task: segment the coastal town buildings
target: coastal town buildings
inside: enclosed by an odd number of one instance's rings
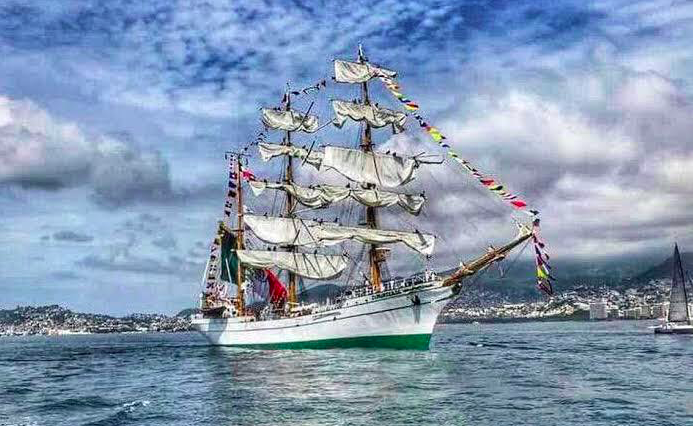
[[[189,318],[184,316],[167,316],[159,314],[134,314],[120,318],[104,315],[77,313],[56,305],[36,307],[20,307],[10,310],[0,310],[0,335],[56,335],[102,333],[171,332],[192,330]]]
[[[447,308],[441,315],[440,322],[563,320],[561,319],[580,320],[659,319],[667,317],[669,307],[668,298],[670,283],[666,280],[658,280],[636,288],[622,289],[580,286],[547,299],[537,299],[533,301],[512,302],[497,293],[487,291],[482,288],[469,290]],[[52,335],[86,333],[181,331],[191,330],[189,314],[182,313],[172,317],[156,314],[135,314],[119,318],[103,315],[76,313],[56,305],[40,307],[21,307],[11,310],[0,310],[0,335],[31,335],[35,334]],[[693,306],[688,307],[693,313]]]
[[[508,303],[491,296],[486,298],[477,296],[472,298],[472,303],[466,303],[463,296],[443,313],[443,321],[454,322],[512,320],[546,320],[561,319],[584,320],[655,319],[667,317],[668,311],[668,298],[671,281],[665,280],[653,280],[646,284],[631,288],[619,289],[607,287],[577,286],[573,289],[556,295],[548,299],[521,303]],[[490,299],[493,303],[484,303],[484,299]]]

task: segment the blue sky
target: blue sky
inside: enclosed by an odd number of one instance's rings
[[[58,302],[76,309],[120,314],[135,311],[175,312],[194,303],[209,241],[223,203],[225,179],[223,151],[245,143],[258,131],[258,107],[276,104],[287,82],[300,87],[330,76],[332,58],[352,58],[362,42],[370,59],[397,70],[407,94],[419,102],[425,115],[446,134],[454,147],[542,211],[545,235],[555,256],[566,259],[668,252],[674,238],[690,247],[693,201],[692,83],[693,4],[673,1],[523,2],[436,2],[430,1],[326,2],[8,1],[0,6],[0,307]],[[431,202],[425,212],[426,230],[445,236],[436,265],[449,266],[508,235],[507,212],[465,175],[449,167],[420,176]],[[411,126],[411,136],[380,139],[380,145],[414,153],[437,150]],[[324,120],[330,117],[325,102],[315,108]],[[384,92],[375,90],[384,105],[395,106]],[[258,163],[253,167],[269,173],[272,167]],[[353,139],[356,126],[346,132]]]

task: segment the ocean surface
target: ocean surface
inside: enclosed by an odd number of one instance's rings
[[[693,336],[656,336],[647,328],[652,322],[623,321],[598,323],[574,322],[463,325],[438,325],[430,351],[351,350],[254,351],[207,346],[201,337],[192,333],[0,338],[0,425],[426,425],[693,425]]]

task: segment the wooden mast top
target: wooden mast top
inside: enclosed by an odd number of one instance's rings
[[[370,279],[374,292],[380,292],[382,285],[381,272],[377,249],[378,245],[371,244],[369,252]],[[361,146],[362,151],[367,152],[373,152],[373,147],[371,129],[369,124],[366,120],[364,123],[364,131]],[[373,228],[377,228],[377,215],[375,207],[366,207],[366,222],[368,227]],[[370,105],[370,102],[367,81],[362,83],[362,100],[365,105]],[[358,59],[358,63],[364,63],[366,59],[363,53],[362,46],[359,44]],[[367,185],[372,188],[375,185]]]

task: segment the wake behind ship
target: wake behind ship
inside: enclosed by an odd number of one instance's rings
[[[263,131],[258,134],[257,140],[237,152],[229,152],[229,181],[223,220],[219,222],[203,277],[204,292],[200,296],[201,313],[193,317],[193,324],[212,344],[260,348],[382,347],[427,349],[439,312],[461,291],[463,282],[498,261],[523,243],[533,241],[537,257],[539,287],[550,293],[551,285],[544,245],[538,237],[537,211],[525,211],[526,204],[448,149],[448,155],[483,184],[515,208],[528,214],[532,219],[528,225],[517,220],[518,234],[504,245],[492,248],[445,274],[438,274],[427,267],[405,279],[389,272],[390,245],[400,245],[416,253],[424,262],[433,255],[436,236],[416,229],[382,229],[379,211],[388,207],[417,218],[427,200],[424,194],[400,189],[414,180],[419,167],[439,167],[444,157],[422,153],[412,156],[374,150],[376,129],[404,132],[406,121],[419,107],[399,92],[395,72],[368,62],[360,48],[357,61],[334,60],[334,82],[359,88],[358,100],[331,99],[334,117],[321,126],[319,117],[311,114],[315,100],[299,111],[291,107],[296,98],[319,95],[328,84],[325,80],[296,92],[288,88],[279,107],[262,108]],[[330,124],[342,130],[349,120],[360,124],[356,146],[317,145],[315,140],[300,146],[291,139],[316,134]],[[281,177],[272,181],[256,176],[247,165],[255,145],[263,161],[281,160]],[[370,100],[369,80],[380,79],[408,113],[387,109]],[[314,304],[298,300],[303,287],[319,282],[340,284],[339,293]],[[327,171],[347,181],[341,185],[296,181],[297,166],[323,180]],[[449,148],[439,131],[414,114],[420,125],[443,148]],[[252,192],[265,212],[256,214],[244,201]],[[269,138],[280,138],[280,142],[271,142]]]

